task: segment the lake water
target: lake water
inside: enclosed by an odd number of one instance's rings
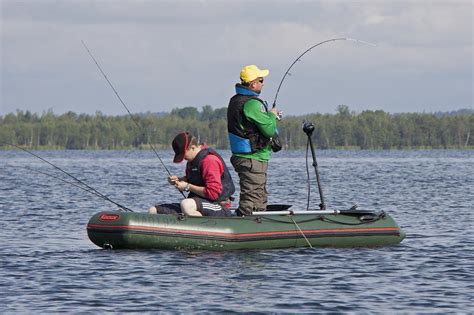
[[[357,203],[361,209],[385,210],[390,213],[408,235],[400,245],[390,247],[349,249],[316,248],[257,251],[207,252],[122,250],[116,251],[99,249],[88,240],[85,227],[89,219],[96,212],[115,209],[114,205],[58,180],[33,171],[34,170],[60,175],[54,168],[21,151],[0,152],[0,213],[2,217],[0,257],[0,313],[46,313],[167,312],[182,313],[213,312],[234,313],[310,312],[321,313],[474,313],[474,244],[473,231],[474,193],[474,151],[317,151],[318,160],[326,203],[330,209],[346,209]],[[112,199],[137,211],[144,211],[157,202],[176,201],[181,195],[165,182],[167,174],[153,153],[148,151],[57,151],[36,153],[83,180]],[[276,153],[270,163],[268,190],[271,203],[292,203],[294,209],[307,209],[307,177],[304,151]],[[174,174],[182,174],[185,165],[173,165],[171,151],[160,151],[160,156]],[[311,192],[311,209],[315,208],[319,201],[313,168],[310,164]],[[224,151],[227,162],[230,155]]]

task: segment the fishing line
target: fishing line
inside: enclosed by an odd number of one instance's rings
[[[144,137],[145,131],[143,127],[138,122],[134,116],[133,116],[128,108],[110,81],[105,73],[102,69],[98,62],[89,49],[83,40],[81,40],[82,43],[88,53],[105,79],[114,92],[117,97],[130,116],[132,120],[138,128],[142,131]],[[156,156],[159,160],[169,176],[172,176],[169,170],[164,163],[157,152],[152,144],[150,143],[150,147]],[[184,199],[186,197],[183,192],[180,192]]]
[[[291,68],[299,61],[301,61],[301,58],[306,54],[315,48],[326,43],[337,41],[351,41],[355,42],[372,46],[376,46],[376,44],[375,44],[360,40],[351,38],[332,38],[334,39],[329,39],[318,43],[308,48],[293,61],[283,76],[277,89],[274,101],[272,107],[276,107],[276,103],[279,93],[281,87],[287,75],[291,75],[290,72]]]
[[[32,152],[17,145],[9,143],[4,143],[6,144],[17,148],[23,151],[28,153],[33,156],[48,164],[58,170],[75,180],[78,183],[83,185],[85,187],[79,187],[82,189],[90,192],[101,198],[114,204],[125,211],[129,211],[132,212],[134,211],[112,200],[108,197],[89,185],[71,174],[62,169],[50,162],[38,155]],[[58,178],[59,179],[68,183],[71,183],[62,179]],[[56,177],[52,175],[48,175],[55,178],[57,178]],[[38,172],[42,173],[43,172],[37,171]],[[78,186],[80,185],[75,184]]]
[[[95,191],[90,189],[91,188],[86,188],[73,182],[68,181],[58,176],[56,176],[41,171],[26,167],[27,170],[31,171],[36,172],[49,177],[54,178],[68,184],[81,189],[89,193],[114,204],[119,207],[120,211],[126,209],[126,211],[134,212],[132,210],[112,200],[106,196],[102,194],[96,190]]]

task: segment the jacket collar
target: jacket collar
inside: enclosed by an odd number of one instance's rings
[[[260,93],[258,93],[245,86],[241,84],[237,83],[235,86],[236,93],[239,94],[249,96],[259,96]]]

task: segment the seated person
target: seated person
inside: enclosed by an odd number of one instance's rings
[[[157,205],[149,209],[149,213],[158,214],[183,213],[190,216],[231,216],[230,205],[231,195],[236,191],[229,171],[222,157],[214,150],[204,145],[200,145],[195,137],[186,132],[182,132],[174,138],[172,145],[175,155],[173,161],[175,163],[180,163],[183,159],[187,161],[186,169],[186,173],[184,177],[170,176],[168,182],[182,192],[188,192],[188,197],[179,203]]]

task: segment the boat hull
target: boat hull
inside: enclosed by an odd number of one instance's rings
[[[244,217],[188,217],[177,215],[153,215],[145,213],[113,212],[100,212],[92,217],[87,226],[88,236],[93,243],[100,247],[118,249],[216,250],[269,249],[301,247],[356,247],[371,247],[399,244],[406,235],[390,216],[384,213],[375,213],[359,212],[348,214],[334,214],[302,213],[253,215]]]

